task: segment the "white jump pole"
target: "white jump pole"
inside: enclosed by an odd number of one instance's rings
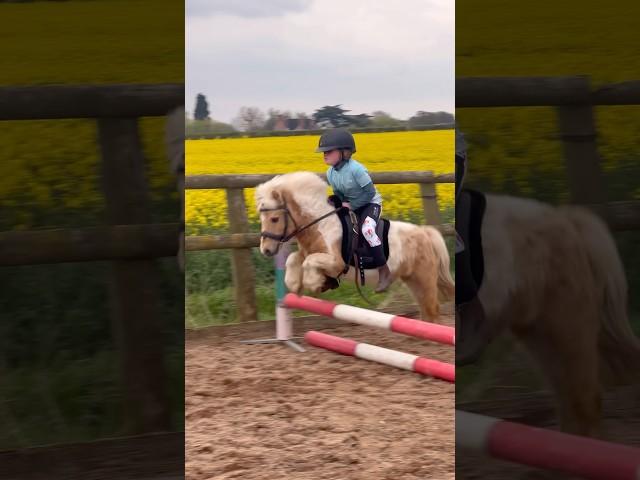
[[[338,304],[329,301],[306,296],[300,296],[290,293],[284,296],[283,304],[290,308],[303,310],[357,324],[390,330],[394,332],[450,345],[455,345],[455,329],[447,326],[390,314],[348,305]]]
[[[345,355],[352,356],[366,360],[391,366],[455,383],[455,366],[450,364],[422,357],[361,342],[316,331],[308,331],[304,337],[305,341],[311,345]]]

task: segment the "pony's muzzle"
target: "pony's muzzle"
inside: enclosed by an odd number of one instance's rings
[[[269,257],[273,257],[278,253],[280,245],[279,242],[275,242],[264,238],[261,240],[260,251],[263,255]]]

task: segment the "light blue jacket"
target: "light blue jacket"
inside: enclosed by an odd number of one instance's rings
[[[382,197],[374,186],[371,178],[366,168],[360,163],[353,158],[349,160],[329,168],[327,172],[327,179],[335,194],[339,196],[343,201],[349,202],[353,210],[370,203],[382,205]]]

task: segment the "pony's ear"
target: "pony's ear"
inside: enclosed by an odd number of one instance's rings
[[[276,202],[281,203],[282,199],[281,193],[278,191],[274,190],[271,192],[272,196],[272,197]]]

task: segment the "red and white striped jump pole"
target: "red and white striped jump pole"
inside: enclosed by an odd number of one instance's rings
[[[331,302],[306,296],[298,296],[289,292],[284,298],[282,303],[285,307],[298,309],[358,324],[380,328],[449,345],[455,345],[455,329],[451,327],[409,318],[342,304],[338,304]]]
[[[455,382],[455,365],[428,359],[406,353],[380,347],[315,331],[308,331],[304,337],[305,341],[312,345],[339,353],[392,366],[398,368],[415,372],[426,376],[430,376],[451,382]]]
[[[559,432],[517,424],[499,419],[456,410],[456,446],[480,451],[492,457],[534,467],[561,472],[592,480],[640,480],[640,449],[632,447]]]

